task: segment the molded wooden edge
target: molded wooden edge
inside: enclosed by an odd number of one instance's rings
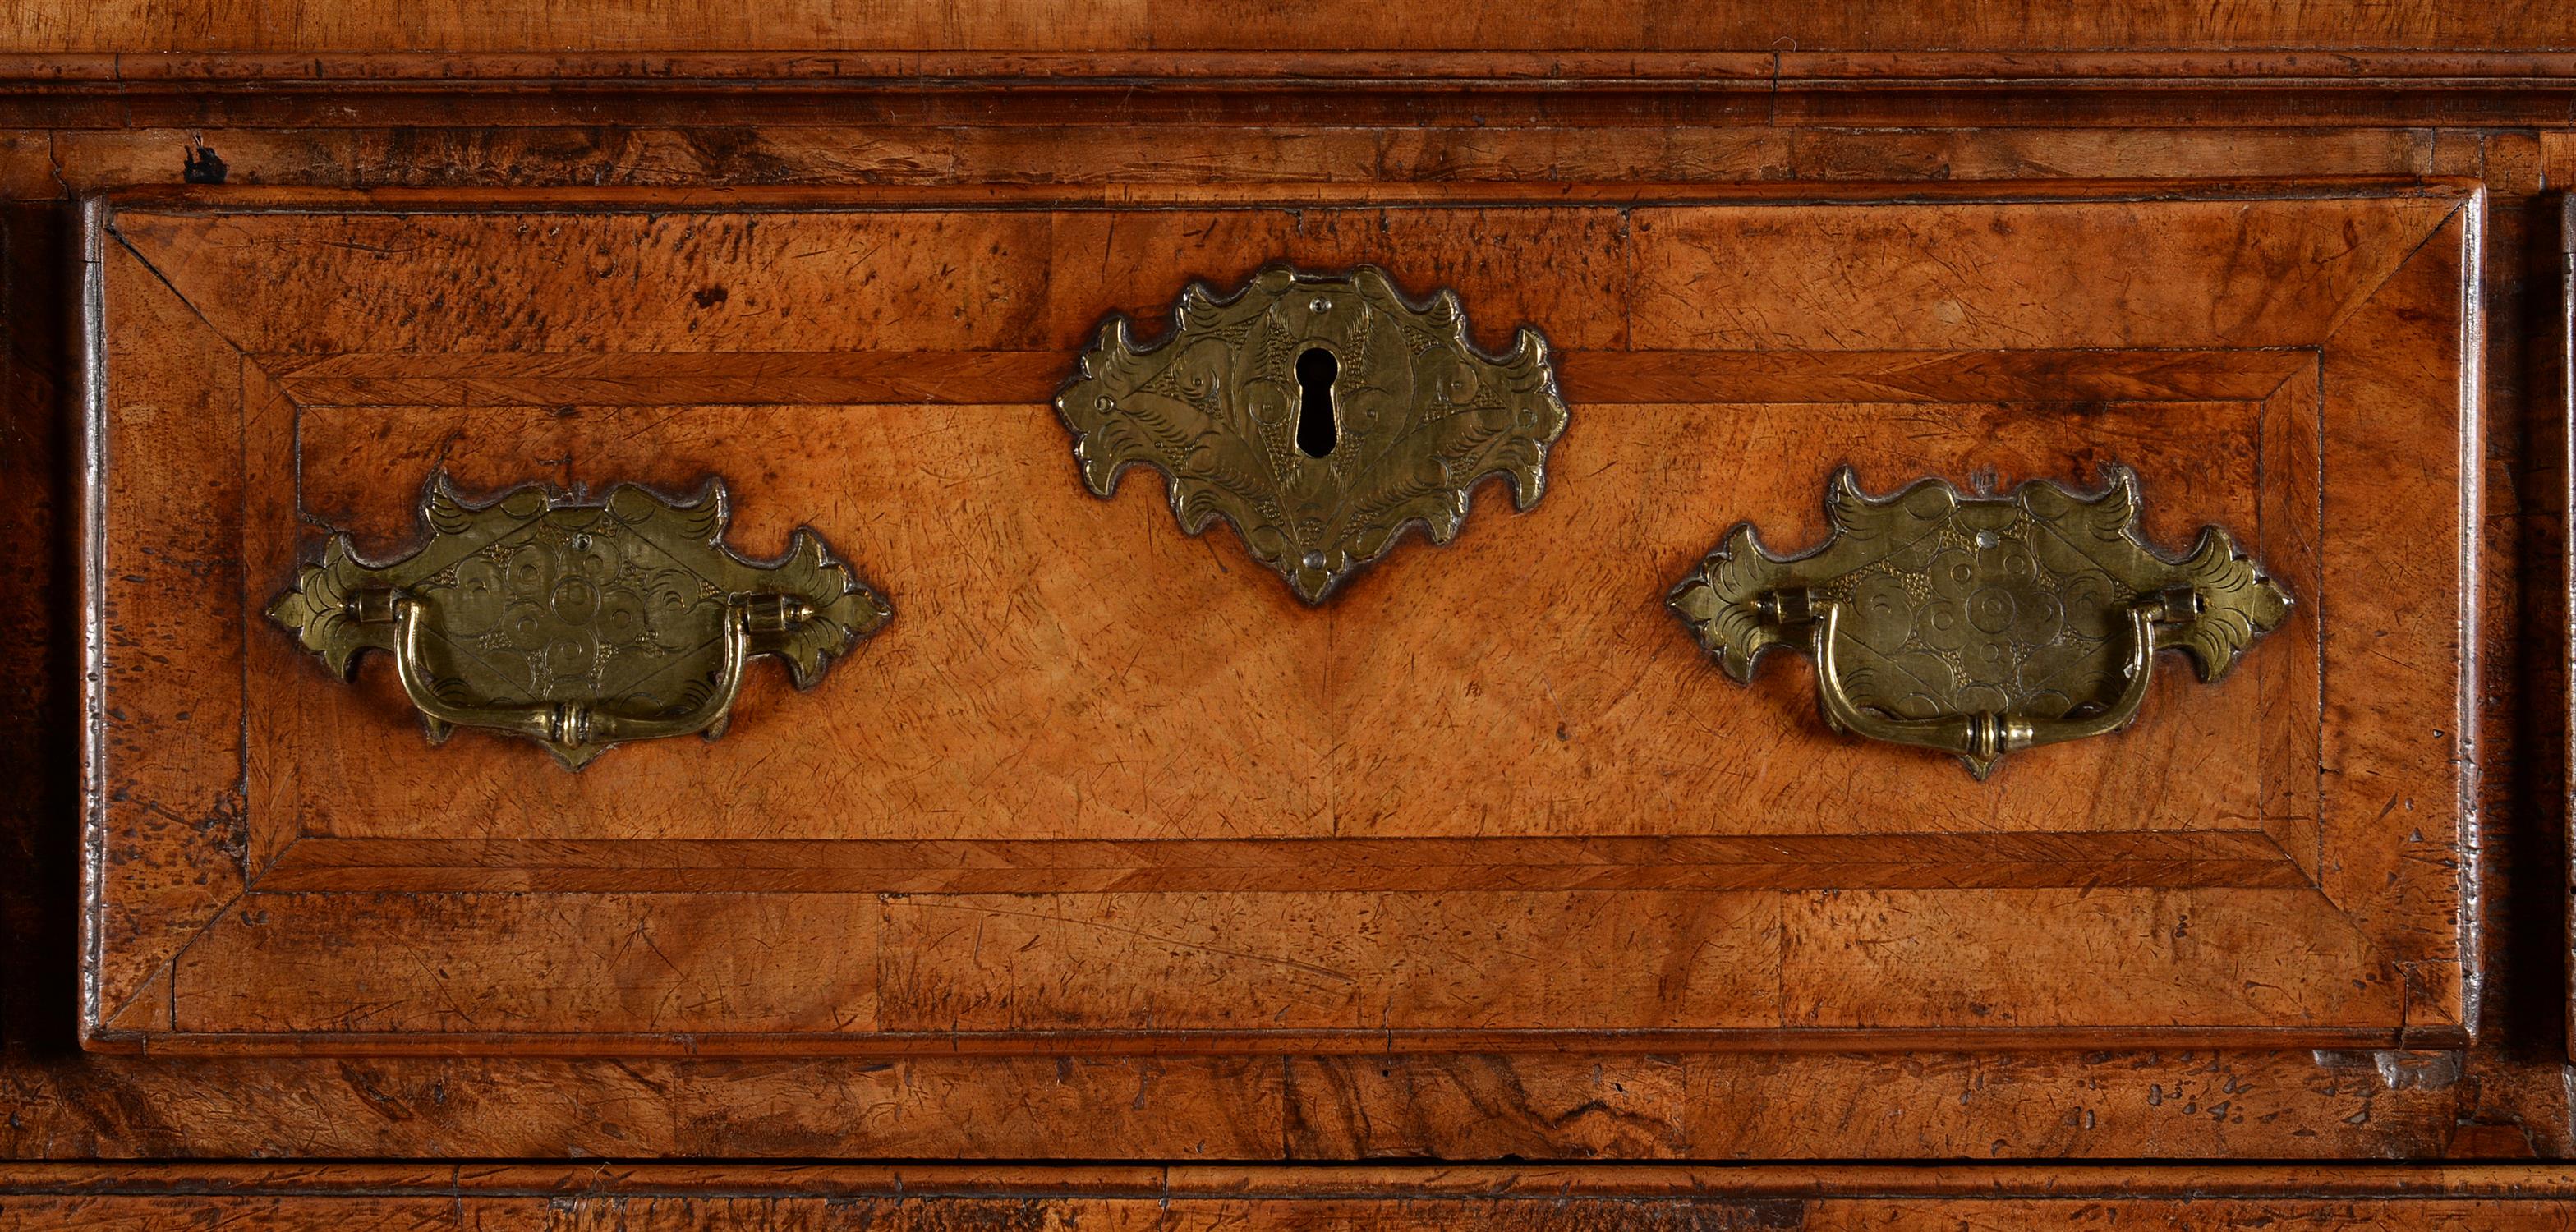
[[[124,1161],[109,1163],[0,1163],[0,1195],[55,1195],[342,1198],[400,1196],[554,1197],[787,1197],[1484,1198],[1562,1199],[1583,1197],[2120,1199],[2164,1197],[2441,1198],[2488,1197],[2543,1202],[2576,1200],[2576,1168],[2565,1164],[1950,1164],[1928,1165],[1820,1164],[1329,1165],[863,1164],[229,1163]]]
[[[108,544],[109,406],[106,297],[111,263],[129,260],[151,277],[149,296],[168,295],[220,349],[238,360],[241,354],[190,306],[145,258],[115,236],[112,207],[93,197],[83,200],[80,221],[82,322],[77,370],[81,457],[77,515],[81,676],[79,902],[80,955],[76,1031],[84,1049],[119,1050],[118,1039],[139,1022],[167,1024],[170,963],[227,913],[244,888],[238,865],[225,865],[224,883],[200,882],[193,905],[203,915],[198,928],[180,937],[127,937],[111,942],[108,916],[119,893],[119,874],[109,857],[109,812],[116,804],[109,763],[108,594],[125,580],[109,576],[104,568]],[[110,947],[153,950],[142,974],[113,1001],[106,984]],[[215,839],[199,831],[184,847],[196,857],[215,849]]]
[[[2449,932],[2452,953],[2389,955],[2404,968],[2454,968],[2456,979],[2410,982],[2408,1019],[2428,1010],[2433,1016],[2428,1029],[2461,1031],[2474,1040],[2483,980],[2481,944],[2478,703],[2484,451],[2482,256],[2486,194],[2482,184],[2430,228],[2417,248],[2378,285],[2353,298],[2334,318],[2320,343],[2330,452],[2334,425],[2351,412],[2337,404],[2353,387],[2337,381],[2336,349],[2345,330],[2364,317],[2430,253],[2456,263],[2459,363],[2453,378],[2459,422],[2452,461],[2458,475],[2450,513],[2457,525],[2456,623],[2457,653],[2449,728],[2450,805],[2456,822],[2450,845],[2456,865],[2452,875],[2458,926]],[[2376,596],[2327,595],[2346,612],[2377,602]],[[2329,775],[2323,819],[2332,834],[2333,800],[2344,785]],[[2332,652],[2325,665],[2328,700],[2354,688],[2336,684]],[[2320,884],[2320,893],[2351,917],[2354,909],[2337,900],[2339,888],[2330,877]],[[2377,922],[2361,926],[2375,937],[2408,935],[2408,930]],[[2324,560],[2330,576],[2340,555],[2329,538]],[[2444,999],[2441,1005],[2425,1005],[2417,999],[2427,994]],[[2456,229],[2456,251],[2443,237]]]
[[[858,50],[655,52],[452,51],[0,53],[0,89],[71,85],[112,92],[140,83],[355,84],[386,81],[468,91],[531,81],[579,80],[674,86],[718,80],[902,84],[1103,80],[1264,85],[1283,90],[1331,89],[1355,81],[1375,87],[1408,81],[1501,83],[1558,90],[1643,83],[1782,85],[1811,82],[2016,84],[2114,82],[2193,90],[2213,83],[2322,84],[2561,82],[2576,80],[2576,53],[2561,51],[2424,50],[1910,51],[1785,50],[1752,47],[1657,51],[1503,51],[1412,49],[1329,51],[1212,50],[1073,52],[1042,50],[954,51]]]
[[[1681,888],[1736,889],[2143,887],[2314,888],[2295,861],[2269,835],[2252,830],[1820,836],[1776,835],[1615,838],[1386,838],[1219,840],[415,840],[302,837],[271,865],[256,888],[264,893],[562,888],[673,891],[756,890],[861,893],[1043,893],[1197,889],[1510,889]]]
[[[901,405],[1045,406],[1062,382],[1067,361],[1062,350],[879,350],[823,352],[554,352],[254,354],[252,363],[289,398],[304,405],[406,407],[454,404],[471,392],[478,401],[580,406]],[[1562,348],[1551,350],[1563,387],[1582,390],[1585,406],[1706,402],[1951,402],[1975,396],[2024,404],[2249,399],[2275,397],[2292,374],[2314,367],[2313,349],[2199,350],[2109,350],[2076,347],[1981,353],[1957,351],[1701,351]]]
[[[2562,516],[2576,517],[2576,194],[2562,200],[2560,245],[2562,254],[2561,281],[2559,426],[2561,430]],[[2558,645],[2562,667],[2576,667],[2576,536],[2569,536],[2564,544],[2566,634],[2569,640]],[[2568,696],[2561,698],[2571,723],[2560,752],[2568,790],[2561,817],[2576,816],[2576,675],[2570,675]],[[2572,989],[2576,989],[2576,866],[2561,871],[2569,889],[2566,903],[2565,964]],[[2576,1059],[2576,992],[2571,992],[2566,1019],[2569,1058]],[[2576,862],[2576,848],[2570,848],[2570,862]]]
[[[102,564],[105,554],[105,273],[108,203],[94,196],[80,202],[77,236],[79,247],[78,361],[74,402],[78,414],[75,527],[79,545],[75,555],[79,586],[77,652],[81,670],[78,684],[80,840],[79,847],[77,1030],[84,1048],[104,1028],[111,1010],[102,1004],[99,957],[104,948],[105,854],[104,744],[100,738],[106,720],[103,661],[106,648]]]
[[[1492,205],[1588,205],[2014,203],[2224,200],[2329,200],[2363,196],[2466,200],[2483,192],[2483,182],[2466,176],[2371,176],[2350,177],[2018,180],[1911,182],[1574,182],[1526,181],[1395,183],[1292,182],[1271,184],[1031,184],[697,187],[527,187],[459,188],[156,185],[124,188],[101,194],[112,209],[160,213],[513,213],[569,210],[642,213],[988,208],[1056,209],[1085,206],[1164,206],[1189,209],[1406,205],[1458,209]]]
[[[2457,211],[2464,232],[2461,280],[2461,363],[2457,377],[2463,426],[2460,443],[2459,515],[2461,520],[2458,618],[2461,638],[2460,687],[2455,716],[2458,777],[2456,787],[2459,917],[2455,979],[2440,994],[2450,1001],[2442,1010],[2472,1040],[2476,1039],[2485,987],[2484,826],[2482,810],[2485,764],[2482,747],[2482,687],[2486,446],[2485,354],[2485,269],[2487,190],[2483,183]]]
[[[1564,1029],[1401,1031],[1360,1030],[1087,1032],[1042,1031],[719,1034],[550,1033],[328,1033],[99,1032],[89,1042],[90,1050],[172,1057],[259,1056],[290,1057],[789,1057],[1054,1056],[1075,1057],[1581,1053],[2102,1051],[2111,1050],[2442,1050],[2466,1047],[2471,1041],[2464,1027],[2156,1027],[1971,1029],[1951,1028],[1764,1028],[1620,1030]]]
[[[171,128],[189,131],[591,127],[611,115],[625,128],[927,126],[962,130],[1211,128],[1580,130],[1637,126],[1741,131],[1898,128],[1928,131],[1985,128],[2241,131],[2245,130],[2555,128],[2576,111],[2576,81],[2553,77],[2250,82],[2234,79],[1874,80],[1607,82],[1548,88],[1495,81],[1327,81],[1322,88],[1266,82],[1200,82],[1110,77],[1054,82],[880,79],[861,82],[752,78],[662,84],[631,79],[516,79],[460,90],[428,80],[356,82],[120,83],[0,82],[0,128],[108,131]]]
[[[1985,1039],[1983,1046],[2030,1047],[2034,1038],[2051,1037],[2060,1042],[2036,1046],[2097,1047],[2119,1041],[2211,1043],[2223,1039],[2260,1039],[2270,1046],[2306,1044],[2367,1047],[2396,1045],[2429,1046],[2466,1034],[2444,1022],[2426,1028],[2384,1027],[2320,1028],[2223,1028],[2216,1031],[2186,1027],[2051,1029],[1984,1032],[1851,1029],[1849,1037],[1876,1039],[1955,1036]],[[2313,196],[2351,196],[2327,188],[2355,181],[2215,182],[2239,191],[2212,193],[2212,182],[2099,181],[2082,184],[2079,192],[2031,191],[2029,185],[1981,186],[1959,195],[1968,199],[1999,201],[2137,199],[2307,199]],[[923,1033],[917,1037],[887,1036],[865,1042],[867,1053],[981,1050],[981,1041],[992,1038],[1000,1051],[1055,1051],[1045,1041],[1070,1038],[1082,1052],[1103,1051],[1097,1032],[1080,1035],[978,1033],[976,1045],[960,1045],[961,1037]],[[735,1053],[748,1040],[755,1056],[776,1040],[797,1040],[799,1049],[811,1050],[814,1036],[646,1036],[639,1041],[643,1051],[694,1055],[710,1052]],[[1442,1041],[1437,1047],[1451,1050],[1480,1035],[1506,1041],[1504,1050],[1563,1049],[1566,1039],[1601,1040],[1602,1032],[1421,1032],[1416,1038]],[[144,1046],[158,1052],[271,1052],[256,1035],[179,1033],[151,1038]],[[1240,1048],[1222,1033],[1161,1032],[1163,1051],[1270,1051],[1294,1047],[1267,1036],[1245,1035],[1248,1045]],[[2392,196],[2476,201],[2480,190],[2475,181],[2399,179],[2359,181],[2392,188]],[[1706,1031],[1657,1034],[1666,1043],[1637,1045],[1656,1050],[1696,1047],[1767,1047],[1757,1032]],[[287,1051],[379,1052],[404,1049],[414,1037],[389,1034],[326,1038],[309,1047],[299,1044]],[[1317,1050],[1367,1052],[1394,1048],[1383,1032],[1331,1032],[1334,1041]],[[419,1037],[424,1052],[441,1053],[492,1051],[489,1042],[461,1034]],[[585,1036],[561,1056],[631,1051],[619,1041],[638,1037]],[[1850,1045],[1831,1031],[1810,1032],[1815,1047],[1846,1048]],[[375,199],[387,194],[281,193],[272,195]],[[212,202],[219,213],[236,195],[200,192],[192,195]],[[1903,186],[1863,186],[1897,194],[1900,199],[1922,199],[1923,195]],[[1779,201],[1781,194],[1746,185],[1747,195]],[[106,1031],[99,1043],[111,1047],[127,1042]],[[1882,199],[1866,191],[1852,199],[1866,201]],[[515,199],[532,195],[513,191],[502,195]],[[1706,193],[1704,187],[1678,186],[1691,192]],[[453,193],[432,193],[423,197],[448,197]],[[672,194],[631,194],[664,198]],[[783,194],[751,194],[762,199]]]

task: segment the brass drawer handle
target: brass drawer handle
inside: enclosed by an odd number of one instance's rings
[[[730,604],[721,621],[723,648],[715,685],[694,705],[661,714],[626,714],[604,708],[591,697],[538,702],[455,704],[440,697],[432,673],[423,660],[418,641],[429,605],[397,590],[391,596],[398,615],[397,648],[394,655],[399,680],[412,703],[421,712],[434,740],[443,741],[457,725],[514,732],[542,742],[561,756],[632,740],[686,735],[708,730],[725,722],[739,690],[748,651],[741,612]]]
[[[1107,499],[1128,467],[1143,465],[1165,475],[1170,506],[1185,533],[1196,535],[1220,518],[1235,527],[1251,556],[1283,577],[1301,601],[1319,605],[1354,573],[1385,555],[1409,527],[1420,524],[1436,545],[1452,540],[1469,511],[1471,492],[1488,477],[1508,478],[1517,507],[1528,511],[1544,493],[1546,455],[1569,421],[1543,337],[1524,324],[1506,355],[1488,355],[1472,344],[1459,298],[1443,290],[1421,305],[1408,301],[1383,270],[1365,265],[1344,274],[1314,274],[1273,263],[1226,300],[1196,282],[1182,292],[1167,333],[1148,347],[1135,343],[1125,316],[1110,317],[1054,400],[1088,489]]]
[[[2204,682],[2223,678],[2253,639],[2279,625],[2292,599],[2218,528],[2205,528],[2191,554],[2168,560],[2140,537],[2135,475],[2110,466],[2104,491],[2085,497],[2043,480],[2027,482],[2006,497],[1968,497],[1942,480],[1923,480],[1885,499],[1866,496],[1847,467],[1834,475],[1826,503],[1833,534],[1814,551],[1783,559],[1764,550],[1750,524],[1741,524],[1668,594],[1667,604],[1733,678],[1748,681],[1761,654],[1780,644],[1804,648],[1816,666],[1820,709],[1830,727],[1872,739],[1953,752],[1982,780],[2007,752],[2117,732],[2136,720],[2146,698],[2156,651],[2172,647],[2191,655]]]
[[[356,556],[347,533],[336,533],[267,612],[344,679],[364,649],[386,650],[432,741],[442,742],[458,727],[484,728],[534,739],[575,771],[618,742],[693,734],[722,735],[751,658],[768,653],[784,658],[799,689],[817,683],[832,659],[891,619],[885,600],[855,579],[812,531],[796,531],[788,555],[773,563],[747,562],[721,543],[727,519],[724,490],[712,481],[696,499],[674,503],[636,485],[620,485],[594,504],[527,486],[479,506],[464,503],[437,480],[421,505],[429,542],[403,559],[373,564]]]
[[[2155,646],[2152,609],[2144,604],[2130,608],[2130,652],[2120,674],[2126,679],[2115,701],[2084,719],[2038,719],[2005,713],[1985,712],[1920,719],[1889,718],[1877,708],[1858,703],[1847,688],[1836,650],[1841,605],[1827,602],[1814,628],[1810,654],[1816,665],[1821,710],[1831,726],[1866,738],[1957,753],[1982,780],[2005,752],[2107,734],[2123,729],[2136,720],[2150,684]]]

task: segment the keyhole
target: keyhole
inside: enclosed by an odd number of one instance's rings
[[[1333,386],[1339,363],[1330,351],[1317,347],[1302,352],[1295,363],[1295,373],[1301,389],[1301,400],[1295,435],[1298,450],[1310,457],[1323,458],[1332,452],[1337,442],[1338,430],[1334,415]]]

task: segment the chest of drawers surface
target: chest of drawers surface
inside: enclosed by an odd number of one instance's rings
[[[288,1052],[430,1042],[489,1050],[996,1049],[1830,1046],[2245,1040],[2353,1048],[2458,1041],[2464,1019],[2467,521],[2474,513],[2474,185],[2301,187],[2199,196],[2152,184],[1910,200],[1904,195],[1431,204],[968,208],[564,199],[479,209],[426,200],[95,205],[93,403],[93,1046]],[[1985,779],[1920,750],[1835,736],[1782,668],[1748,692],[1725,680],[1662,600],[1735,519],[1805,544],[1842,466],[1888,490],[1926,476],[2090,485],[2116,465],[2166,543],[2222,521],[2293,603],[2274,636],[2208,692],[2167,671],[2133,731],[2021,755]],[[1421,270],[1480,311],[1542,326],[1568,423],[1525,512],[1473,511],[1453,544],[1408,543],[1311,606],[1246,551],[1307,517],[1398,520],[1451,462],[1368,452],[1366,341],[1344,340],[1350,448],[1301,462],[1259,437],[1260,394],[1195,364],[1287,344],[1225,330],[1147,350],[1130,398],[1148,461],[1218,450],[1236,414],[1256,446],[1204,466],[1244,527],[1189,541],[1144,479],[1105,504],[1084,491],[1051,395],[1104,317],[1174,297],[1195,269],[1230,287],[1262,261]],[[389,560],[530,482],[571,494],[631,484],[728,503],[730,538],[755,559],[784,555],[799,524],[848,561],[889,614],[803,697],[755,666],[723,739],[641,743],[568,766],[507,735],[424,741],[397,664],[479,697],[479,672],[674,697],[700,580],[601,529],[471,542],[418,593],[485,586],[492,614],[354,665],[312,656],[263,615],[331,531],[355,560]],[[1844,647],[1917,689],[2101,691],[2050,643],[2107,575],[2031,565],[2101,532],[1921,526],[1886,531],[1934,559],[1882,576],[1921,628]],[[308,627],[369,620],[331,566],[303,585]],[[1302,467],[1340,466],[1345,488],[1295,490]],[[1402,330],[1400,296],[1366,327]]]
[[[870,1226],[1051,1220],[1076,1226],[2039,1226],[2092,1218],[2171,1226],[2551,1226],[2568,1181],[2564,943],[2565,369],[2558,198],[2569,91],[2547,14],[2471,36],[2415,14],[2376,51],[2253,9],[2213,31],[1812,25],[1802,50],[1746,41],[1761,24],[1445,36],[1427,24],[1263,57],[1272,18],[1162,15],[1155,37],[1014,10],[878,32],[879,49],[806,57],[712,17],[583,28],[590,52],[530,54],[456,25],[443,59],[346,15],[194,57],[30,12],[6,105],[10,524],[12,842],[0,1215],[33,1226],[378,1220],[401,1226]]]

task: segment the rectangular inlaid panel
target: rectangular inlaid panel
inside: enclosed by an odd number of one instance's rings
[[[2004,1046],[2046,1041],[2426,1045],[2465,1034],[2463,792],[2475,420],[2468,359],[2480,200],[2468,187],[2286,184],[2227,193],[2136,187],[1827,196],[1482,194],[1453,203],[1244,197],[1144,206],[616,197],[220,193],[92,207],[91,793],[86,1037],[93,1047],[268,1051],[1061,1051]],[[2116,465],[2138,475],[2144,535],[2171,554],[2220,525],[2295,598],[2288,618],[2218,683],[2161,654],[2135,727],[2013,755],[1985,782],[1945,755],[1838,735],[1819,716],[1813,670],[1785,653],[1738,686],[1664,607],[1664,592],[1742,520],[1781,554],[1824,539],[1827,479],[1845,465],[1874,493],[1928,477],[1991,492],[2034,478],[2092,491]],[[1149,342],[1193,278],[1224,295],[1275,260],[1318,271],[1377,264],[1411,297],[1454,289],[1480,347],[1543,332],[1572,418],[1530,511],[1485,484],[1452,544],[1411,533],[1319,607],[1300,602],[1227,523],[1185,535],[1151,470],[1090,496],[1050,398],[1111,313]],[[637,741],[570,772],[532,742],[468,728],[433,745],[385,653],[364,653],[344,682],[262,613],[338,531],[368,560],[412,552],[433,480],[478,501],[520,485],[726,492],[733,549],[766,560],[812,529],[895,610],[809,691],[755,659],[721,738]]]
[[[812,525],[890,595],[899,617],[810,695],[792,696],[781,672],[757,674],[722,744],[637,743],[572,774],[532,775],[522,745],[481,738],[428,746],[389,671],[343,687],[274,637],[275,671],[254,673],[252,707],[274,714],[272,779],[252,781],[308,833],[346,838],[945,839],[1725,835],[1903,832],[2221,829],[2260,818],[2264,742],[2227,738],[2314,708],[2314,697],[2267,699],[2258,673],[2206,689],[2173,672],[2150,705],[2159,718],[2117,742],[2074,743],[1982,784],[1896,747],[1819,739],[1809,680],[1781,662],[1748,694],[1714,673],[1660,598],[1734,517],[1759,516],[1784,550],[1814,541],[1830,466],[1847,460],[1885,489],[1921,474],[2088,475],[2086,462],[2116,457],[2150,475],[2152,529],[2179,546],[2205,521],[2257,533],[2263,402],[2114,402],[2083,411],[2082,454],[2071,458],[2064,418],[2013,404],[1586,404],[1553,461],[1559,478],[1537,510],[1516,518],[1491,490],[1458,542],[1442,550],[1409,545],[1321,610],[1307,611],[1222,528],[1194,540],[1179,534],[1152,477],[1140,471],[1104,506],[1074,483],[1062,427],[1044,407],[877,405],[621,407],[316,406],[295,416],[301,523],[357,529],[362,552],[395,557],[414,536],[420,477],[437,467],[470,492],[542,478],[562,485],[641,481],[679,492],[726,475],[743,552],[774,557],[795,525]],[[376,767],[372,776],[311,776],[316,762]],[[2097,794],[2071,809],[2065,785],[2076,775]],[[292,553],[293,524],[270,550]]]

